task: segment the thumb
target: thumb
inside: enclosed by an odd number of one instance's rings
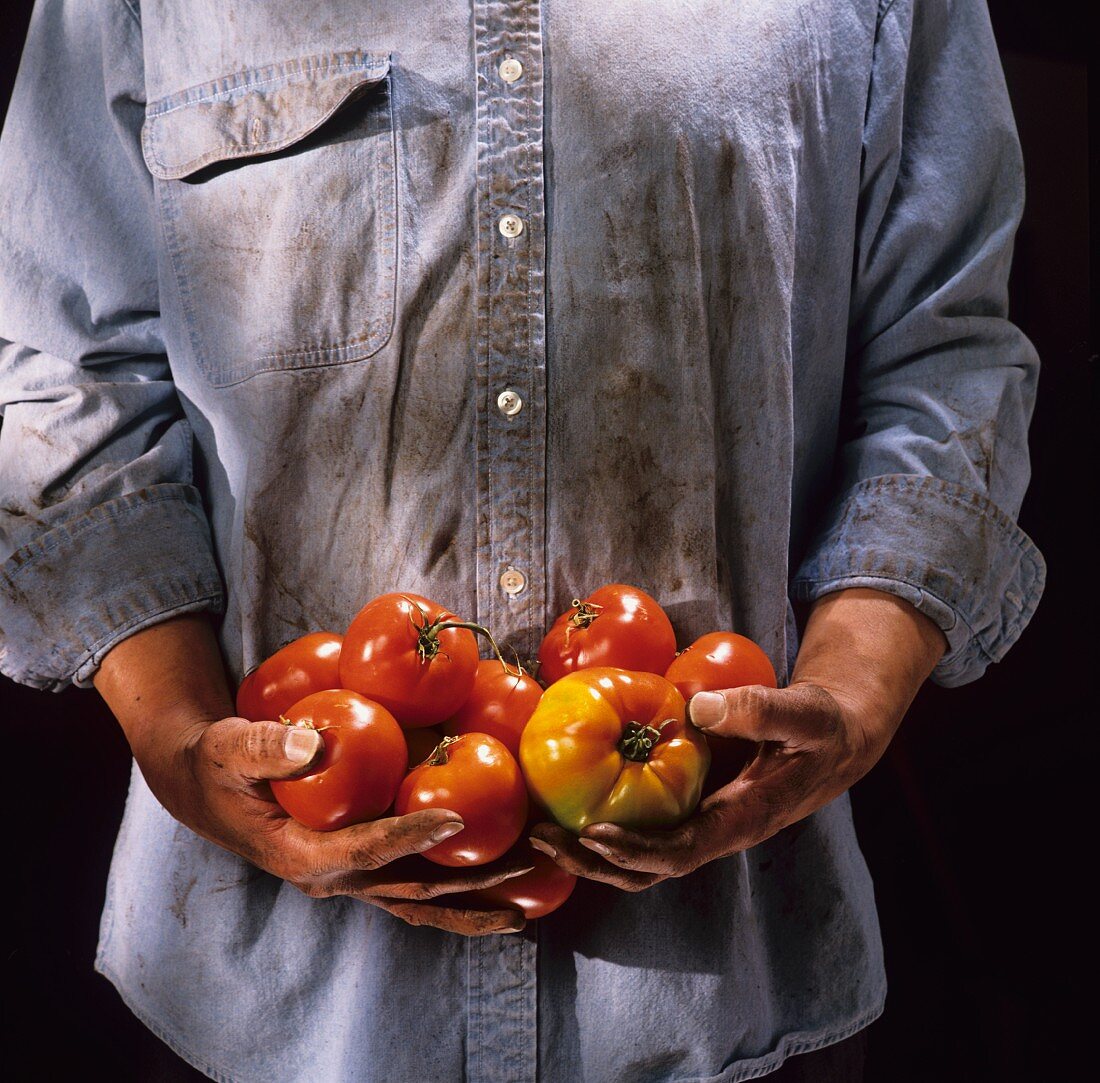
[[[742,738],[757,742],[789,743],[822,737],[840,723],[839,705],[826,690],[816,685],[806,683],[780,689],[757,685],[696,693],[689,702],[689,717],[697,727],[710,735],[725,738]]]
[[[324,741],[320,732],[312,728],[286,725],[271,721],[251,722],[242,718],[229,718],[217,727],[214,752],[227,768],[247,778],[257,780],[276,780],[294,777],[306,771],[320,756],[324,749]]]

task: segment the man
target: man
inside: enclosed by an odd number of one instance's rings
[[[215,1077],[239,1079],[749,1079],[843,1042],[881,1012],[885,987],[871,890],[843,791],[879,757],[921,681],[971,681],[1014,642],[1042,593],[1042,559],[1013,522],[1027,478],[1026,435],[1037,367],[1031,346],[1005,318],[1005,278],[1021,199],[1018,148],[983,4],[886,0],[661,4],[368,4],[59,3],[38,7],[0,153],[3,531],[3,672],[43,688],[95,684],[126,729],[137,765],[111,877],[97,963],[140,1017],[187,1059]],[[444,810],[317,835],[276,814],[264,781],[305,769],[318,748],[276,725],[234,719],[229,688],[248,667],[303,630],[344,627],[367,597],[395,587],[437,597],[530,655],[547,623],[577,592],[614,579],[637,583],[665,603],[682,641],[731,625],[761,642],[791,687],[696,698],[690,712],[702,728],[766,743],[747,774],[709,799],[681,830],[643,835],[596,824],[578,840],[549,824],[534,829],[540,846],[585,880],[572,905],[526,929],[517,914],[448,908],[446,894],[487,881],[481,873],[444,885],[413,882],[402,859],[461,824]]]

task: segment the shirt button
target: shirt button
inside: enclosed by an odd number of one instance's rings
[[[498,227],[501,234],[508,238],[514,238],[519,236],[523,232],[524,226],[523,220],[518,216],[511,214],[505,214],[498,220]]]
[[[505,82],[510,84],[518,80],[523,73],[523,68],[521,63],[514,58],[508,57],[501,62],[498,69],[500,76]]]
[[[527,581],[525,575],[517,569],[510,567],[500,576],[500,584],[505,593],[509,595],[514,596],[520,593],[525,589]]]
[[[497,400],[497,405],[500,412],[506,416],[511,417],[519,413],[523,407],[523,401],[519,394],[514,391],[506,390],[499,394]]]

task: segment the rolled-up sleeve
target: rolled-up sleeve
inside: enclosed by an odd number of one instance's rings
[[[1028,622],[1042,593],[1045,571],[1042,556],[1015,522],[1029,476],[1027,430],[1034,402],[1038,363],[1032,344],[1007,318],[1007,283],[1013,240],[1023,205],[1023,162],[986,6],[982,0],[900,0],[882,3],[866,117],[838,489],[793,580],[793,594],[806,601],[845,587],[868,586],[900,595],[938,623],[950,645],[932,678],[948,687],[972,681],[1003,656]]]
[[[88,685],[104,655],[123,637],[177,613],[222,609],[223,591],[201,497],[192,483],[192,435],[175,389],[160,332],[151,180],[142,163],[139,138],[143,115],[142,41],[136,12],[123,0],[86,4],[39,0],[0,144],[0,596],[0,671],[19,682],[46,689]]]

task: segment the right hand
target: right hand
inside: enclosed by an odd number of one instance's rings
[[[520,931],[525,924],[522,912],[512,910],[478,911],[444,906],[447,894],[489,887],[530,870],[530,863],[490,872],[441,868],[424,879],[426,863],[408,859],[463,829],[460,815],[445,809],[430,809],[404,816],[381,819],[329,832],[313,831],[289,817],[275,801],[267,781],[294,777],[309,769],[324,747],[319,733],[271,722],[254,722],[231,716],[183,730],[175,749],[133,750],[149,788],[174,817],[203,837],[235,853],[315,898],[345,895],[379,907],[413,925],[428,925],[469,936]]]

